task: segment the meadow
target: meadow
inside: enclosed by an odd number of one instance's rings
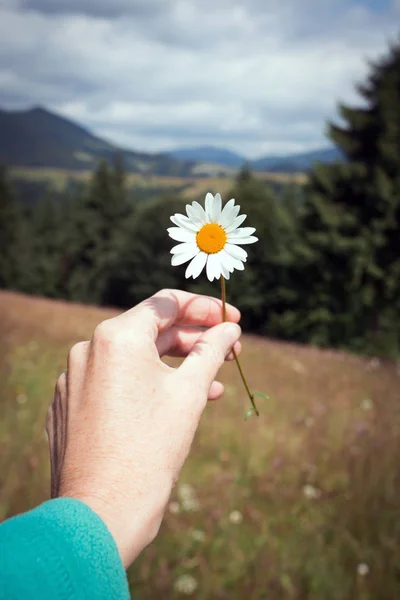
[[[127,188],[155,195],[162,193],[174,192],[178,190],[184,198],[192,199],[203,196],[210,190],[217,190],[222,194],[226,193],[233,187],[235,174],[224,176],[179,177],[155,175],[150,174],[146,175],[128,172],[126,180]],[[90,170],[75,171],[53,168],[37,168],[13,167],[11,174],[12,179],[26,184],[30,183],[47,185],[50,191],[63,192],[70,182],[85,184],[89,182],[93,174]],[[292,184],[301,185],[305,183],[307,178],[304,173],[276,173],[261,172],[253,174],[259,179],[272,184]]]
[[[175,488],[157,540],[147,548],[129,572],[132,595],[137,600],[147,600],[164,597],[172,600],[189,596],[197,599],[340,600],[393,600],[400,597],[400,561],[398,549],[400,540],[400,367],[394,363],[251,336],[243,336],[243,366],[253,387],[269,394],[270,400],[260,400],[261,417],[244,420],[247,403],[234,363],[225,365],[220,376],[226,387],[224,398],[207,406],[188,461]],[[0,292],[0,520],[27,509],[48,498],[49,472],[44,424],[56,377],[65,367],[67,350],[76,340],[89,339],[96,324],[116,311]]]

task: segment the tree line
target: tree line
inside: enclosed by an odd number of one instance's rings
[[[244,272],[235,272],[228,285],[228,297],[242,310],[242,323],[245,330],[275,337],[394,358],[400,351],[400,47],[394,44],[385,56],[371,65],[368,79],[358,88],[364,102],[358,107],[339,106],[343,125],[329,124],[329,136],[345,157],[332,165],[315,165],[304,187],[287,185],[278,193],[245,168],[241,170],[224,200],[234,197],[248,216],[248,224],[257,227],[258,243],[249,248],[249,259]],[[125,169],[119,156],[110,164],[100,162],[87,188],[71,190],[62,200],[47,195],[35,205],[18,201],[3,167],[0,172],[0,287],[69,300],[123,307],[131,306],[163,287],[176,287],[218,296],[220,290],[202,277],[189,283],[184,277],[184,268],[170,267],[171,241],[166,232],[171,214],[185,211],[185,200],[167,195],[137,203],[127,189]]]

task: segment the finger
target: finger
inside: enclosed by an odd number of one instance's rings
[[[178,369],[176,373],[201,387],[205,387],[207,393],[226,357],[240,336],[241,330],[237,324],[231,323],[222,323],[208,330],[198,339],[189,355]]]
[[[85,377],[86,375],[90,352],[90,342],[84,341],[86,342],[80,342],[71,347],[68,355],[67,370],[67,385],[63,395],[68,394],[68,402],[73,403],[77,401],[81,396],[81,391],[83,388]]]
[[[109,320],[108,325],[128,336],[143,334],[143,336],[149,336],[155,342],[159,334],[175,324],[190,326],[197,326],[212,327],[222,321],[222,303],[220,299],[193,294],[179,290],[163,290],[119,316]],[[237,323],[240,319],[240,311],[227,303],[226,308],[226,320]]]
[[[240,355],[242,350],[242,346],[240,341],[239,341],[235,343],[233,347],[237,356],[239,356]],[[232,351],[230,351],[227,356],[226,359],[227,361],[231,361],[235,360],[235,357]]]
[[[223,394],[224,390],[224,386],[221,382],[217,381],[214,381],[211,385],[208,395],[208,399],[209,401],[213,401],[219,399]]]
[[[204,328],[193,328],[174,325],[159,335],[156,341],[156,346],[160,356],[181,357],[186,357],[191,351],[194,345],[204,333]],[[241,345],[239,341],[235,346],[235,349],[239,355],[241,349]],[[232,352],[227,356],[227,360],[231,360],[234,358]]]
[[[65,393],[67,376],[65,372],[60,375],[57,381],[52,403],[47,411],[46,428],[48,437],[50,458],[51,478],[51,497],[55,498],[58,494],[59,476],[62,459],[63,431],[62,413],[63,409],[62,394]]]

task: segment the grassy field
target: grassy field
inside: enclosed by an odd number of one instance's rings
[[[160,189],[165,192],[172,191],[184,187],[183,196],[189,199],[204,195],[208,190],[214,193],[218,191],[222,194],[226,193],[233,185],[233,177],[192,177],[188,178],[137,174],[130,173],[127,177],[127,187],[143,190],[153,190],[158,193]],[[53,168],[30,168],[14,167],[11,172],[12,178],[23,182],[48,183],[52,189],[59,192],[63,191],[70,180],[84,183],[89,181],[93,171],[71,171]],[[301,173],[255,173],[256,176],[268,182],[281,184],[288,183],[305,184],[306,176]]]
[[[227,387],[224,399],[207,407],[190,458],[173,493],[160,534],[130,570],[129,577],[135,600],[147,600],[163,597],[173,600],[191,595],[195,599],[342,600],[394,600],[400,597],[400,465],[400,369],[395,365],[335,352],[244,336],[243,366],[254,388],[269,393],[271,400],[260,403],[262,417],[243,421],[247,404],[234,364],[224,366],[221,376]],[[114,311],[31,298],[6,292],[0,293],[0,519],[25,510],[48,497],[49,477],[44,419],[56,377],[65,366],[67,349],[75,340],[88,339],[95,325]]]

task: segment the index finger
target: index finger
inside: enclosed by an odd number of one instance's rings
[[[198,295],[180,290],[167,289],[162,290],[121,315],[113,319],[115,326],[140,331],[149,336],[155,342],[159,334],[175,324],[190,326],[197,326],[211,327],[222,322],[222,300],[208,296]],[[228,321],[238,323],[240,319],[240,311],[230,304],[226,304],[226,317]]]

